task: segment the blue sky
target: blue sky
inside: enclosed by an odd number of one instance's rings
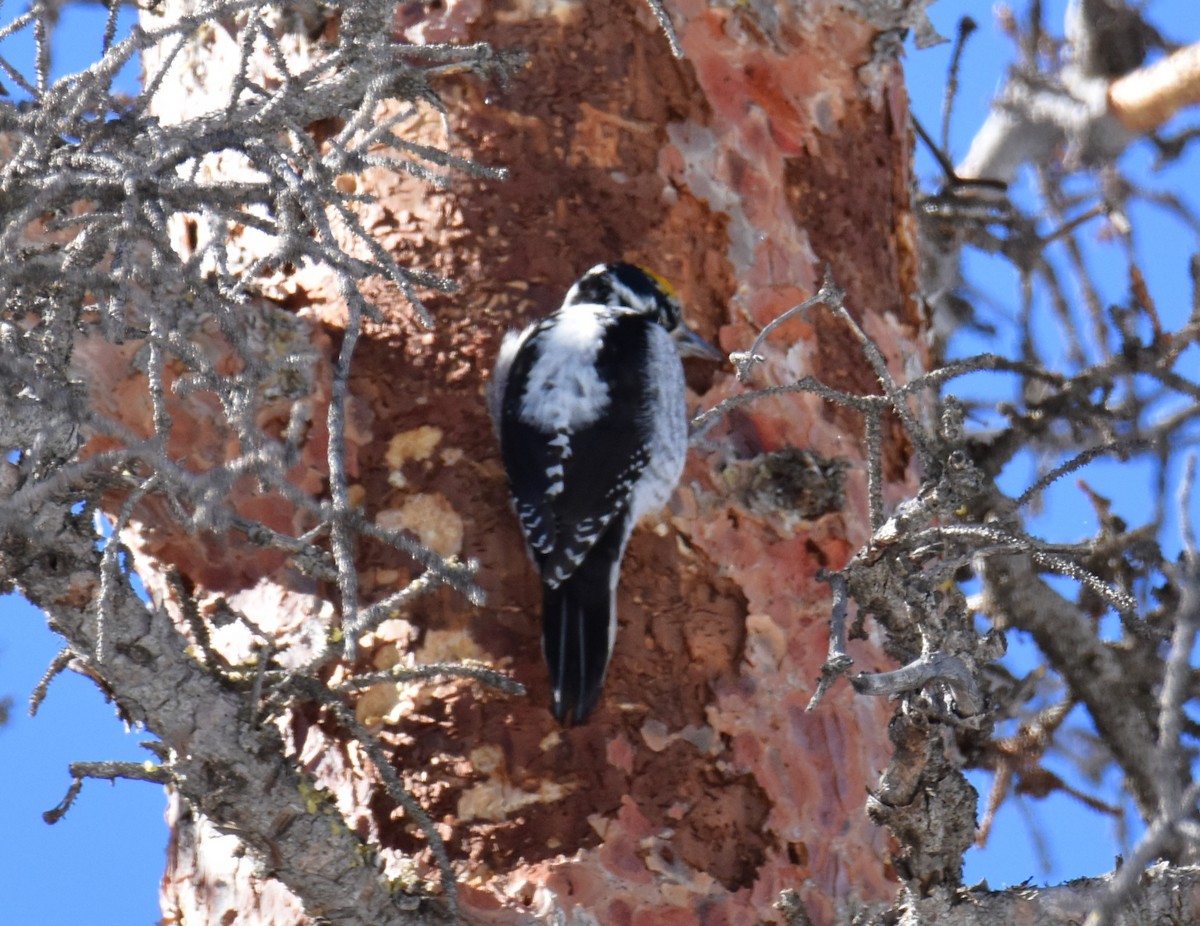
[[[1118,825],[1063,794],[1040,800],[1011,801],[999,812],[988,847],[968,852],[965,872],[968,883],[986,878],[992,888],[1032,878],[1039,884],[1098,874],[1110,869],[1123,848]],[[1096,517],[1077,485],[1078,478],[1113,501],[1113,511],[1135,526],[1146,522],[1151,513],[1149,466],[1099,461],[1056,483],[1046,494],[1045,512],[1029,521],[1032,533],[1060,542],[1079,541],[1096,531]],[[997,30],[988,4],[970,0],[938,0],[929,13],[941,33],[953,38],[958,17],[969,14],[981,27],[968,43],[960,74],[961,85],[950,133],[951,160],[961,160],[985,113],[985,105],[1002,83],[1003,71],[996,63],[1014,60],[1012,43]],[[1187,316],[1192,301],[1186,263],[1200,247],[1190,229],[1143,203],[1131,209],[1138,258],[1167,331],[1177,328]],[[1005,325],[1017,314],[1017,277],[1003,260],[969,252],[965,261],[967,278],[988,296],[983,317],[1000,329],[997,339],[965,331],[951,342],[950,352],[960,357],[987,350],[1013,354],[1011,331]],[[942,92],[951,52],[950,44],[916,53],[910,46],[906,66],[913,111],[935,138],[940,135]],[[1125,171],[1150,187],[1175,191],[1200,211],[1200,194],[1195,187],[1196,156],[1157,174],[1150,169],[1155,155],[1150,145],[1141,142],[1127,151],[1121,162]],[[1082,237],[1091,275],[1107,302],[1123,301],[1128,289],[1123,251],[1117,243],[1102,239],[1103,224],[1095,222]],[[1150,17],[1170,39],[1184,43],[1200,40],[1200,17],[1192,0],[1151,0]],[[1070,764],[1052,755],[1046,765],[1085,792],[1111,802],[1122,799],[1120,776],[1110,775],[1100,784],[1083,781]],[[1025,635],[1010,632],[1007,663],[1017,671],[1036,665],[1036,653]],[[954,385],[959,394],[1009,396],[1003,381],[978,376]],[[1029,460],[1017,460],[1001,478],[1007,490],[1018,495],[1034,478]],[[1044,0],[1044,20],[1050,32],[1060,36],[1065,0]],[[922,181],[935,180],[941,174],[923,147],[918,147],[917,172]],[[1179,550],[1178,529],[1172,502],[1163,541],[1168,552]],[[1059,337],[1048,323],[1038,345],[1050,360]],[[1089,728],[1082,709],[1076,707],[1067,724],[1083,732]],[[1195,379],[1200,369],[1194,347],[1181,370]],[[990,784],[987,774],[971,773],[972,781],[983,794]],[[1031,204],[1030,192],[1019,185],[1012,195],[1018,203]],[[1193,113],[1176,119],[1171,128],[1200,122]],[[1135,816],[1126,816],[1134,839],[1139,831]],[[1170,473],[1170,492],[1178,486],[1179,472]],[[1043,852],[1051,864],[1047,871],[1038,862]],[[1022,17],[1027,3],[1011,2]],[[1193,518],[1200,518],[1200,499],[1195,500]],[[1068,298],[1077,295],[1068,285]]]
[[[82,922],[95,926],[157,923],[160,916],[157,897],[167,836],[162,789],[152,784],[87,782],[72,811],[53,828],[42,822],[41,813],[59,802],[69,783],[67,767],[71,761],[110,759],[141,761],[149,756],[137,744],[143,733],[126,730],[93,684],[68,672],[56,680],[36,720],[25,711],[27,696],[60,646],[36,610],[11,597],[0,601],[0,696],[14,699],[11,722],[0,730],[0,791],[6,798],[0,805],[0,868],[6,920],[57,926]],[[1020,805],[1011,802],[999,814],[989,847],[968,853],[967,881],[986,878],[993,887],[1034,879],[1041,883],[1109,871],[1121,847],[1112,822],[1061,796]],[[961,158],[1002,75],[998,62],[1012,60],[1010,44],[996,33],[988,4],[972,0],[939,0],[930,13],[941,32],[950,37],[959,16],[969,12],[982,26],[967,49],[951,144],[953,156]],[[1134,216],[1151,288],[1168,327],[1177,325],[1190,300],[1185,272],[1187,258],[1197,246],[1190,232],[1149,209]],[[915,112],[936,135],[949,46],[918,52],[910,50],[906,63]],[[98,54],[104,14],[96,8],[66,6],[63,12],[57,73],[84,66]],[[1094,518],[1071,477],[1053,488],[1047,508],[1054,515],[1034,522],[1035,531],[1058,540],[1078,540],[1094,530]],[[1113,495],[1116,511],[1135,525],[1145,520],[1149,497],[1123,469],[1101,462],[1081,473],[1097,490]],[[1150,5],[1153,20],[1178,42],[1200,39],[1200,18],[1192,0],[1155,0]],[[974,281],[1000,306],[1015,306],[1015,280],[1003,264],[973,257],[968,264]],[[1111,298],[1119,300],[1124,288],[1117,248],[1097,242],[1088,247]],[[1029,644],[1010,634],[1010,661],[1017,666],[1032,664]],[[1149,176],[1150,156],[1142,145],[1128,154],[1125,163],[1142,175]],[[1184,190],[1182,167],[1149,180],[1162,187]],[[1041,831],[1053,867],[1043,872],[1031,833]],[[1065,0],[1046,0],[1047,21],[1057,33]],[[961,354],[992,348],[987,341],[965,337],[953,346]],[[1028,480],[1028,468],[1017,465],[1005,476],[1018,491]],[[1116,780],[1085,789],[1110,799],[1120,788]],[[926,179],[936,175],[930,159],[922,153],[917,172]],[[13,39],[0,46],[0,53],[21,64]],[[1065,762],[1050,762],[1057,772],[1072,774]],[[987,776],[975,775],[977,787],[986,790]]]

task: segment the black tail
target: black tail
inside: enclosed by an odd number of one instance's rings
[[[543,651],[548,666],[553,695],[552,710],[558,721],[577,725],[584,722],[599,700],[614,641],[616,628],[615,591],[625,539],[623,525],[615,524],[609,529],[571,576],[554,589],[543,583]]]

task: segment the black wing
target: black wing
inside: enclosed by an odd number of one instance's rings
[[[520,389],[537,357],[539,331],[530,337],[513,362],[502,407],[502,452],[519,518],[544,581],[555,586],[572,574],[612,520],[627,510],[631,488],[649,461],[640,424],[647,404],[649,385],[645,379],[651,320],[633,314],[620,316],[605,332],[605,340],[597,359],[599,374],[610,387],[608,407],[597,421],[572,433],[543,431],[519,419]]]

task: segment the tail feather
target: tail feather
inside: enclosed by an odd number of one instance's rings
[[[557,587],[544,589],[543,647],[550,674],[553,695],[552,710],[559,722],[576,724],[584,722],[599,700],[610,655],[609,627],[611,608],[609,589],[580,588],[580,583],[573,577]]]
[[[615,638],[616,628],[615,597],[617,579],[626,539],[625,518],[618,518],[592,550],[571,576],[555,587],[543,583],[543,650],[550,674],[553,713],[560,722],[575,725],[583,723],[599,701]]]

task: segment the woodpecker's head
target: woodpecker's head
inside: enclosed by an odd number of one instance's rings
[[[689,329],[683,320],[681,307],[673,288],[666,280],[650,270],[628,263],[597,264],[584,274],[567,293],[563,305],[592,304],[609,306],[652,317],[671,334],[681,355],[702,357],[718,361],[724,359],[724,355]]]

